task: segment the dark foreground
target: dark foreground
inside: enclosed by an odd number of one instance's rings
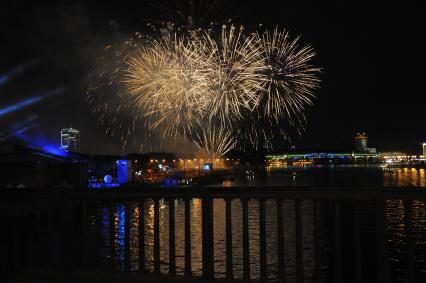
[[[154,282],[221,281],[338,282],[426,282],[426,190],[419,188],[327,188],[239,187],[235,188],[204,188],[156,189],[109,191],[2,191],[0,200],[1,240],[0,268],[3,278],[10,282]]]

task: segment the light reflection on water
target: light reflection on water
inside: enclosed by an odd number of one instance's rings
[[[407,257],[407,249],[405,217],[404,201],[400,200],[387,200],[386,203],[387,213],[386,218],[388,223],[387,228],[387,232],[390,236],[388,240],[390,254],[391,272],[392,278],[403,281],[408,276],[405,264]],[[426,216],[425,203],[422,201],[412,201],[412,217],[413,221],[412,226],[413,231],[412,235],[414,248],[413,262],[420,264],[423,264],[423,273],[426,273],[426,266],[425,262],[426,256]]]
[[[426,187],[426,169],[405,168],[388,170],[376,165],[367,166],[341,165],[339,166],[314,166],[298,167],[274,168],[261,172],[257,172],[254,176],[236,175],[233,180],[227,180],[218,185],[226,187],[241,186],[247,187],[256,186],[352,186],[360,186],[364,187],[373,186],[413,186]]]
[[[127,206],[130,213],[130,252],[131,270],[137,271],[139,267],[139,202],[129,202],[116,204],[111,212],[109,205],[101,208],[102,218],[101,228],[102,234],[101,254],[104,267],[109,269],[110,255],[114,254],[115,269],[124,270],[125,215]],[[388,239],[388,247],[392,278],[403,280],[407,277],[406,258],[406,242],[404,202],[400,200],[386,200],[386,232]],[[213,226],[214,264],[215,278],[224,279],[226,270],[226,202],[221,199],[213,199]],[[313,282],[315,274],[315,260],[313,202],[305,199],[302,204],[304,276],[306,282]],[[285,270],[287,282],[295,282],[296,260],[295,204],[293,200],[285,200],[283,209],[285,238],[284,237],[285,259]],[[193,276],[199,278],[202,274],[202,246],[201,242],[202,220],[202,204],[200,199],[192,199],[190,203],[191,231],[191,259]],[[265,202],[266,214],[266,233],[268,276],[270,280],[276,280],[278,272],[277,261],[277,208],[275,200],[269,199]],[[255,198],[248,201],[249,218],[250,274],[252,279],[260,279],[259,210],[259,202]],[[232,217],[233,271],[235,279],[243,279],[242,204],[238,198],[231,202]],[[413,226],[414,258],[418,266],[425,265],[426,251],[426,223],[425,206],[423,201],[413,201]],[[167,274],[169,270],[169,230],[169,201],[161,199],[159,203],[160,257],[160,269],[162,274]],[[175,206],[176,272],[179,276],[184,274],[185,256],[184,201],[177,198]],[[370,239],[371,233],[375,229],[372,212],[375,208],[373,203],[364,203],[360,212],[362,246],[365,263],[374,261],[374,253],[368,246],[377,241],[374,237]],[[321,265],[321,278],[325,278],[331,263],[330,249],[333,245],[331,234],[332,225],[325,208],[324,209],[319,211],[320,227]],[[383,186],[425,186],[425,170],[399,170],[392,172],[382,172]],[[145,268],[152,272],[154,268],[154,200],[148,199],[144,203],[145,230]],[[296,183],[301,184],[311,184],[309,177],[302,181],[304,174],[296,174]],[[352,215],[342,211],[342,223],[352,221]],[[278,181],[267,180],[278,175],[276,171],[261,181],[270,184]],[[288,178],[291,182],[295,181],[292,175],[282,174],[281,180]],[[112,243],[114,253],[111,252],[111,219],[114,239]],[[223,185],[234,185],[241,180],[236,179]],[[334,181],[339,180],[339,176],[333,176]],[[377,180],[375,174],[372,180]],[[423,267],[423,276],[426,271]]]
[[[110,207],[106,206],[101,209],[102,217],[101,227],[102,235],[101,253],[102,257],[101,262],[105,269],[109,268],[110,254],[114,255],[113,263],[116,270],[125,271],[125,216],[127,204],[130,215],[130,262],[132,271],[137,271],[139,267],[139,209],[137,201],[124,204],[118,204],[113,207],[113,253],[111,253],[110,228]],[[224,278],[226,269],[225,200],[215,199],[213,203],[214,247],[214,264],[215,278]],[[202,226],[201,211],[202,205],[200,199],[193,199],[190,203],[191,229],[191,259],[193,276],[199,278],[202,274]],[[268,275],[271,280],[277,279],[277,249],[276,202],[268,199],[265,204],[266,210],[266,234]],[[295,243],[295,222],[294,202],[290,200],[284,201],[285,249],[286,253],[285,262],[286,273],[290,282],[294,281],[296,256]],[[242,205],[240,200],[233,200],[231,205],[232,209],[233,272],[236,279],[243,279],[242,212]],[[248,202],[249,216],[250,275],[252,279],[260,279],[259,251],[259,202],[253,199]],[[313,233],[312,202],[308,201],[303,204],[304,250],[306,279],[313,278],[314,271],[313,252]],[[185,252],[184,231],[184,200],[175,200],[176,273],[184,276],[184,256]],[[145,268],[149,271],[154,271],[154,202],[150,199],[144,202],[145,230]],[[169,270],[168,215],[168,200],[159,200],[160,240],[160,269],[162,274],[167,274]]]
[[[425,169],[404,168],[393,171],[389,172],[384,172],[384,186],[413,186],[426,187],[426,178]]]

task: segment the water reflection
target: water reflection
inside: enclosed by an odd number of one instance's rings
[[[145,227],[144,228],[145,270],[154,271],[154,202],[151,198],[141,203],[144,205],[140,208],[138,202],[120,203],[113,206],[105,206],[101,208],[101,263],[106,270],[112,263],[115,270],[125,271],[126,235],[125,236],[126,213],[129,213],[129,229],[130,271],[137,271],[139,267],[139,250],[140,216],[139,209],[143,209]],[[221,199],[215,199],[213,203],[214,247],[214,266],[215,278],[224,278],[226,273],[226,218],[225,212],[226,202]],[[194,199],[190,201],[191,257],[192,275],[197,278],[202,276],[202,204],[200,199]],[[274,280],[278,277],[277,258],[277,209],[275,200],[267,200],[265,204],[267,262],[269,279]],[[248,202],[250,278],[255,279],[260,279],[259,210],[259,202],[255,198]],[[294,201],[284,201],[285,249],[286,253],[285,265],[288,282],[295,281],[296,250]],[[232,217],[233,271],[235,279],[243,279],[243,252],[242,237],[243,233],[242,216],[242,205],[240,200],[236,199],[231,202]],[[176,273],[184,276],[185,262],[185,223],[184,219],[185,211],[185,204],[183,200],[175,200]],[[160,266],[160,272],[166,275],[169,271],[169,208],[168,201],[161,199],[159,203]],[[303,223],[305,267],[306,279],[313,278],[314,271],[313,256],[313,227],[312,202],[305,202],[303,206]]]
[[[137,272],[139,268],[139,225],[140,209],[143,209],[145,227],[144,231],[145,269],[154,272],[154,201],[148,198],[139,208],[139,202],[118,203],[112,206],[106,205],[100,208],[101,264],[104,269],[109,269],[112,263],[114,270],[125,271],[126,251],[126,213],[129,213],[129,231],[130,269]],[[316,254],[315,237],[320,237],[317,242],[321,269],[319,277],[326,281],[331,269],[333,242],[332,232],[333,226],[330,220],[330,202],[318,202],[319,234],[314,229],[314,201],[304,200],[302,204],[303,256],[304,260],[303,273],[305,282],[314,282],[316,277],[315,262]],[[404,281],[407,276],[407,261],[406,204],[403,200],[386,200],[385,229],[392,282]],[[214,275],[218,280],[226,277],[226,202],[222,199],[213,199],[213,217]],[[425,278],[426,238],[426,209],[424,201],[412,201],[413,257],[417,278]],[[287,282],[296,282],[296,247],[295,204],[294,200],[283,200],[285,270]],[[265,201],[267,273],[270,281],[278,280],[277,229],[277,201],[269,199]],[[375,202],[361,202],[359,211],[364,273],[372,272],[368,262],[375,262],[375,253],[371,246],[376,240],[374,216]],[[260,222],[259,202],[256,198],[248,201],[250,278],[256,280],[260,279]],[[202,273],[202,203],[200,199],[193,199],[190,203],[191,255],[192,271],[193,277],[200,277]],[[242,202],[238,199],[231,201],[232,223],[233,274],[236,279],[243,279],[243,233]],[[185,252],[185,202],[181,200],[174,200],[175,205],[176,273],[184,276],[185,262],[184,258]],[[160,267],[161,274],[169,274],[169,201],[161,199],[159,203]],[[353,214],[352,205],[342,207],[342,239],[351,239],[353,235],[352,228],[347,229],[345,225],[352,225]],[[96,233],[96,220],[90,220],[89,224],[93,227],[87,233]],[[343,255],[343,262],[349,262],[345,257],[351,258],[351,252]],[[343,250],[348,249],[344,243]],[[347,244],[353,245],[351,240]],[[90,219],[95,219],[93,214]]]
[[[384,171],[384,186],[413,186],[426,187],[426,180],[425,169],[403,168],[404,169],[399,169],[392,171]]]
[[[140,233],[144,233],[143,248],[145,252],[144,268],[149,271],[154,271],[154,227],[155,207],[153,199],[114,204],[106,203],[100,207],[100,244],[101,265],[106,269],[126,271],[126,221],[129,221],[129,259],[131,271],[139,271]],[[332,271],[334,242],[333,236],[333,201],[321,201],[316,203],[318,219],[315,223],[314,214],[314,201],[304,199],[302,203],[303,267],[304,280],[312,283],[317,275],[322,283],[328,280]],[[392,282],[397,282],[407,277],[407,237],[406,226],[407,208],[404,200],[385,200],[385,226]],[[376,202],[364,201],[359,203],[359,210],[362,265],[365,276],[376,276],[372,263],[376,262],[377,224],[375,220]],[[218,198],[213,200],[213,224],[214,278],[223,279],[226,275],[226,201]],[[412,229],[413,257],[417,278],[425,278],[426,270],[426,209],[423,201],[412,201]],[[296,225],[295,200],[283,200],[284,244],[284,266],[287,282],[296,282]],[[361,171],[357,168],[353,173],[366,184],[371,180],[383,182],[384,186],[426,186],[424,170],[401,169],[389,172],[373,170]],[[278,279],[278,254],[277,203],[275,199],[266,199],[265,203],[266,253],[267,273],[268,279],[274,281]],[[250,277],[255,280],[260,279],[260,207],[258,199],[249,199],[248,204],[248,230]],[[191,269],[192,275],[198,279],[202,274],[202,199],[190,199]],[[231,203],[233,276],[237,279],[243,279],[243,208],[241,199],[233,199]],[[250,184],[273,185],[294,182],[299,185],[308,185],[323,178],[328,181],[333,180],[337,185],[346,174],[337,170],[315,180],[303,171],[295,174],[281,171],[269,173],[259,178],[250,177]],[[185,200],[174,198],[176,275],[184,275],[185,267]],[[169,204],[170,200],[158,199],[160,273],[165,274],[169,273]],[[352,262],[353,220],[353,202],[343,203],[341,216],[343,247],[343,268],[350,270],[346,265]],[[90,238],[96,239],[96,215],[93,211],[88,224],[91,228],[88,232],[93,234]],[[236,185],[240,181],[236,179],[223,185]],[[141,214],[144,218],[144,227],[139,227]],[[316,266],[320,266],[320,270],[315,270]],[[316,224],[319,230],[315,231]],[[315,262],[316,257],[320,262]]]
[[[391,276],[394,280],[394,282],[405,281],[408,276],[408,272],[407,261],[408,257],[407,250],[408,244],[405,218],[407,217],[406,212],[406,206],[408,204],[401,200],[386,200],[386,206],[387,210],[386,219],[388,224],[387,229],[389,249],[389,258],[391,266]],[[425,278],[426,258],[426,226],[425,203],[422,201],[412,201],[412,231],[411,236],[414,247],[413,262],[417,266],[416,270],[418,270],[417,278]]]
[[[277,168],[270,169],[263,172],[257,172],[253,175],[238,175],[232,180],[225,180],[220,186],[226,187],[241,186],[247,187],[258,186],[353,186],[361,186],[365,187],[372,186],[413,186],[426,187],[426,174],[425,169],[405,168],[389,170],[376,165],[366,166],[345,166],[315,166],[299,167]]]

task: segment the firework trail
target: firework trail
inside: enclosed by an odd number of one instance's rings
[[[254,35],[245,36],[243,27],[238,28],[232,25],[229,27],[223,24],[220,39],[215,39],[215,34],[210,31],[205,32],[199,39],[203,48],[199,48],[204,54],[205,62],[209,63],[208,74],[209,87],[205,91],[207,97],[209,102],[208,106],[209,118],[217,117],[220,121],[222,125],[227,124],[232,124],[232,121],[243,118],[243,111],[252,111],[256,105],[258,93],[262,89],[263,83],[261,79],[261,74],[264,69],[261,46],[257,43],[257,39]]]
[[[264,56],[265,68],[262,79],[265,83],[263,90],[264,92],[259,103],[266,117],[278,120],[282,118],[292,119],[294,116],[299,117],[303,115],[305,105],[312,105],[312,100],[314,97],[314,91],[319,85],[320,79],[317,77],[321,70],[312,66],[311,61],[315,55],[313,48],[308,45],[300,48],[299,41],[299,37],[291,39],[287,31],[280,31],[276,27],[273,32],[266,31],[261,35],[258,34],[259,41],[261,42]]]
[[[206,100],[203,94],[207,86],[207,78],[205,74],[205,63],[192,44],[185,44],[184,38],[180,38],[176,37],[164,36],[148,45],[140,47],[136,55],[127,59],[128,68],[125,73],[123,81],[127,85],[128,94],[133,97],[136,104],[147,120],[150,128],[164,127],[166,134],[176,135],[182,131],[184,135],[191,132],[194,120],[201,116],[205,106]]]
[[[261,47],[264,67],[261,73],[260,80],[264,82],[256,97],[256,106],[253,112],[246,113],[243,120],[239,125],[239,132],[243,140],[248,140],[256,149],[260,141],[272,139],[277,136],[291,142],[292,136],[301,136],[305,129],[306,121],[305,108],[312,105],[315,97],[314,92],[319,86],[321,69],[313,67],[312,60],[316,54],[311,46],[301,46],[298,37],[293,40],[285,30],[280,31],[277,26],[272,32],[266,31],[261,34],[256,33],[257,42]]]
[[[141,129],[146,133],[153,130],[160,130],[164,136],[181,136],[188,137],[209,154],[220,157],[227,153],[243,138],[256,147],[260,140],[270,139],[276,134],[288,139],[287,128],[294,128],[300,134],[305,122],[305,107],[312,105],[315,90],[319,87],[319,80],[320,69],[315,67],[312,62],[315,55],[313,47],[300,45],[299,38],[292,39],[287,31],[276,28],[272,31],[246,33],[242,26],[238,27],[231,24],[222,26],[219,32],[214,29],[200,29],[181,32],[171,29],[156,36],[143,36],[139,34],[125,42],[124,46],[114,46],[107,48],[106,59],[94,73],[95,83],[91,86],[87,100],[91,104],[101,123],[107,126],[107,134],[121,133],[123,145],[131,135]]]
[[[161,31],[166,32],[181,30],[190,31],[209,28],[215,25],[220,25],[220,23],[226,22],[230,19],[236,20],[242,16],[245,12],[245,5],[244,1],[215,0],[164,0],[149,4],[158,11],[162,18],[149,20],[148,24],[154,26],[159,25]]]
[[[135,105],[134,99],[128,95],[123,86],[123,76],[128,67],[126,60],[134,54],[137,47],[145,44],[146,37],[139,33],[136,34],[122,43],[114,45],[110,45],[106,47],[103,53],[99,58],[95,68],[90,75],[89,79],[90,83],[86,98],[87,103],[91,106],[93,112],[98,118],[99,124],[105,128],[105,134],[111,136],[119,136],[124,149],[130,137],[139,129],[139,124],[143,124],[141,111]]]
[[[204,127],[197,133],[193,139],[197,146],[208,154],[208,156],[214,159],[223,157],[224,155],[235,147],[237,143],[236,139],[233,133],[221,127],[209,126],[211,127]]]

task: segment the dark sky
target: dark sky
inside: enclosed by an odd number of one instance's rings
[[[236,21],[252,28],[261,23],[267,27],[285,27],[294,35],[301,35],[302,42],[311,44],[318,53],[315,63],[323,69],[321,88],[317,93],[315,104],[308,112],[309,123],[303,136],[294,141],[295,147],[351,147],[355,132],[367,132],[370,138],[370,145],[375,146],[380,150],[401,149],[420,149],[420,143],[426,139],[426,130],[424,124],[424,85],[425,46],[420,39],[426,33],[420,20],[426,16],[423,9],[414,1],[318,1],[253,0],[240,2],[246,3],[236,12],[241,16]],[[92,1],[56,1],[52,3],[45,1],[0,1],[0,135],[10,140],[19,139],[42,143],[59,143],[59,132],[62,127],[71,125],[82,131],[82,150],[86,152],[122,153],[119,140],[104,135],[104,129],[96,124],[96,120],[84,100],[87,87],[87,77],[102,49],[108,44],[122,39],[132,33],[145,28],[146,19],[161,17],[158,12],[142,0],[136,1],[121,0],[109,4]],[[55,90],[60,87],[66,88],[42,100],[12,111],[7,107]],[[125,152],[134,151],[138,148],[136,144],[126,148]],[[233,13],[235,8],[231,7],[222,14]],[[23,64],[27,67],[20,70],[15,68]]]

